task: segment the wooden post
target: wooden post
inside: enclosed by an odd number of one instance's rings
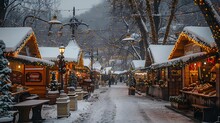
[[[216,92],[217,100],[216,105],[218,109],[218,113],[220,110],[220,66],[219,68],[220,64],[218,63],[214,66],[216,66]]]

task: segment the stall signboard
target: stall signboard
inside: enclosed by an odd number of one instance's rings
[[[42,74],[39,72],[30,72],[26,73],[26,81],[29,82],[41,82],[42,80]]]
[[[25,68],[25,76],[26,82],[25,80],[25,85],[43,85],[43,77],[44,73],[43,75],[44,71],[43,70],[45,69],[42,68]]]

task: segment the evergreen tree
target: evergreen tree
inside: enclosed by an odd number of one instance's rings
[[[5,44],[1,39],[0,41],[0,117],[11,116],[8,111],[10,108],[13,102],[13,97],[11,96],[11,92],[9,90],[11,86],[11,82],[9,78],[9,74],[11,73],[11,69],[9,68],[8,67],[8,61],[5,57],[4,55],[5,51]]]
[[[51,72],[52,75],[50,85],[49,84],[50,91],[57,91],[59,86],[59,84],[56,80],[56,77],[55,72]]]
[[[77,85],[77,78],[74,72],[72,72],[69,76],[68,85],[71,87],[75,87],[76,89]]]

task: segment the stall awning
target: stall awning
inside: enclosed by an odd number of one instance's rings
[[[56,63],[50,61],[38,58],[34,58],[29,56],[19,55],[16,57],[7,56],[7,58],[9,61],[13,61],[13,60],[17,62],[20,62],[24,64],[35,65],[37,65],[42,66],[40,65],[47,66],[52,66]]]
[[[197,61],[201,59],[208,58],[208,57],[216,55],[216,53],[209,53],[209,54],[205,52],[198,52],[200,53],[196,53],[188,55],[187,55],[173,59],[165,61],[166,62],[152,64],[151,67],[153,69],[161,68],[164,67],[175,66],[177,65],[182,66],[190,62]]]

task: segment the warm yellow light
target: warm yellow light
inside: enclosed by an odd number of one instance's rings
[[[63,43],[59,48],[59,51],[62,55],[65,51],[65,46],[64,48]]]
[[[10,64],[10,62],[8,62],[8,67]]]
[[[194,66],[196,66],[196,63],[194,63]]]
[[[204,62],[204,65],[206,65],[206,62]]]
[[[19,64],[18,66],[19,70],[21,67]]]

